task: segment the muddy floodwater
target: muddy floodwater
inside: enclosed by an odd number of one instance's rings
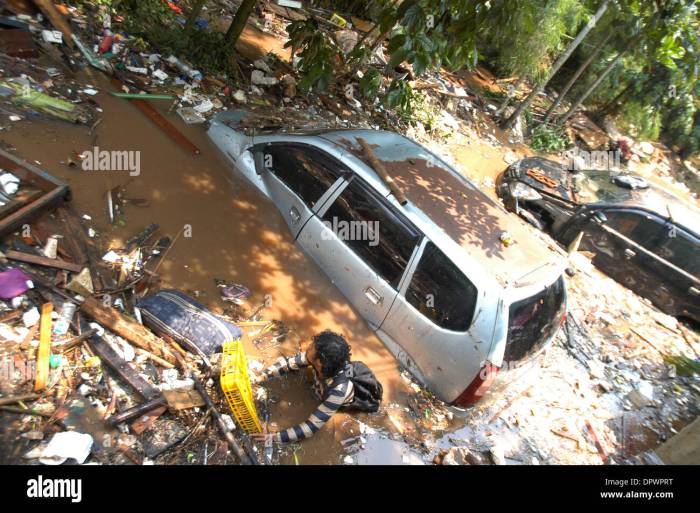
[[[98,232],[103,250],[118,246],[153,222],[160,224],[161,233],[177,239],[160,268],[161,286],[177,288],[195,296],[214,311],[221,311],[224,306],[214,282],[215,278],[241,283],[253,290],[250,306],[255,307],[270,297],[269,308],[264,309],[263,318],[282,320],[293,332],[282,345],[262,353],[249,342],[247,349],[248,355],[270,363],[282,353],[289,355],[297,351],[299,342],[308,340],[317,332],[328,329],[344,334],[351,344],[353,359],[364,361],[372,368],[384,386],[386,404],[404,405],[409,392],[393,357],[316,265],[296,247],[274,205],[251,187],[231,177],[228,167],[206,136],[203,125],[185,126],[174,113],[167,115],[168,101],[156,105],[201,151],[201,155],[192,155],[181,149],[140,112],[126,101],[106,94],[112,89],[110,83],[88,70],[82,81],[96,86],[102,92],[95,98],[103,110],[100,123],[91,135],[85,127],[43,119],[13,123],[11,130],[0,133],[3,142],[16,148],[15,153],[30,162],[38,161],[41,167],[69,184],[73,194],[72,204],[78,213],[92,216],[91,226]],[[338,415],[314,438],[303,443],[295,458],[301,463],[337,463],[343,460],[339,441],[360,433],[356,419],[382,427],[383,417],[379,414],[371,417]],[[271,417],[282,429],[305,419],[316,406],[310,386],[299,376],[271,383],[269,389],[274,402]],[[128,171],[87,171],[66,164],[72,153],[92,150],[96,146],[101,150],[140,151],[140,174],[131,177]],[[124,216],[111,226],[107,217],[106,190],[120,185],[126,186],[127,198],[147,200],[148,206],[125,205]]]

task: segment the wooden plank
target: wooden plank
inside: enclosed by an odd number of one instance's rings
[[[202,151],[188,139],[169,121],[164,117],[147,101],[138,100],[130,100],[132,104],[136,106],[139,110],[149,118],[167,135],[182,148],[189,152],[198,155]],[[120,89],[124,84],[116,78],[111,80],[115,86]]]
[[[49,371],[49,365],[52,321],[51,316],[53,309],[52,303],[44,303],[41,308],[40,331],[40,342],[36,362],[36,370],[35,391],[40,391],[44,389],[48,381]]]
[[[93,350],[102,360],[106,364],[115,372],[115,374],[137,392],[140,396],[148,401],[153,400],[161,396],[160,391],[144,379],[124,360],[114,351],[104,339],[97,335],[93,335],[88,340],[89,345]]]
[[[69,193],[68,187],[64,185],[57,188],[43,195],[37,199],[23,206],[0,220],[0,237],[12,232],[42,212],[49,210],[54,206],[66,198]]]
[[[80,265],[84,265],[88,263],[89,259],[85,241],[86,237],[85,230],[75,215],[71,215],[71,210],[65,206],[61,206],[56,209],[56,215],[59,221],[63,225],[61,231],[65,238],[61,241],[67,249],[73,260]]]
[[[169,348],[165,345],[163,341],[143,326],[126,316],[116,309],[102,305],[99,301],[94,298],[88,298],[81,304],[81,310],[93,318],[98,322],[116,333],[135,345],[172,364],[177,364],[177,359]]]
[[[73,272],[78,273],[82,270],[82,266],[80,265],[69,262],[59,259],[52,259],[30,254],[12,250],[8,250],[5,254],[8,259],[54,268],[66,270]]]
[[[163,395],[167,401],[169,407],[175,410],[191,409],[195,407],[204,406],[206,403],[199,393],[195,390],[163,390]]]

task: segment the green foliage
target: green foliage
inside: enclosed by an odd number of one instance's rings
[[[566,34],[573,34],[584,20],[585,8],[581,0],[561,0],[557,1],[539,0],[531,0],[522,2],[498,3],[493,7],[487,25],[480,31],[492,63],[505,74],[525,75],[537,82],[547,70],[552,57],[559,52],[567,41],[563,39]]]
[[[674,366],[678,375],[683,376],[700,375],[700,362],[679,354],[680,355],[665,355],[664,360],[666,363]]]
[[[657,140],[659,136],[661,125],[661,117],[658,111],[651,105],[640,103],[635,101],[625,103],[621,115],[621,128],[629,133],[634,137],[643,140]]]
[[[361,92],[365,98],[370,99],[376,98],[382,82],[382,76],[379,70],[375,68],[369,68],[364,74],[359,84]]]
[[[566,149],[569,145],[569,140],[563,130],[540,125],[533,130],[530,144],[533,149],[539,152],[552,153]]]
[[[639,0],[617,2],[618,7],[612,27],[617,29],[607,48],[579,80],[570,97],[575,97],[600,74],[609,56],[627,47],[628,53],[588,99],[587,104],[599,121],[606,116],[614,117],[621,128],[630,130],[632,135],[641,139],[662,140],[670,146],[677,146],[685,157],[700,152],[699,128],[700,66],[700,2],[696,0],[666,0],[661,8],[654,2]],[[584,58],[587,50],[582,48],[573,60]],[[558,83],[563,83],[567,76],[562,76]],[[574,66],[566,71],[573,73]]]
[[[321,91],[327,91],[333,82],[336,62],[342,59],[342,52],[325,31],[320,30],[316,21],[311,19],[292,22],[287,28],[289,40],[284,47],[291,47],[293,53],[299,56],[298,68],[303,78],[299,81],[299,86],[302,91],[316,90]],[[298,54],[296,50],[301,50]]]
[[[413,109],[412,107],[416,97],[416,94],[411,87],[408,81],[395,79],[391,84],[384,99],[385,104],[389,107],[396,110],[397,114],[404,120],[409,121],[412,117]]]
[[[404,80],[395,79],[391,84],[384,98],[384,103],[395,111],[404,122],[412,124],[421,123],[429,131],[436,127],[439,116],[439,108],[430,103],[427,96],[422,93],[414,91],[408,82]]]

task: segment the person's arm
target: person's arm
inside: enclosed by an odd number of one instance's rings
[[[353,392],[353,387],[352,382],[348,380],[344,380],[329,391],[326,398],[310,416],[307,420],[286,430],[274,434],[274,440],[278,442],[291,442],[310,437],[320,429],[338,410],[343,405]]]
[[[309,365],[306,355],[306,351],[289,358],[282,356],[276,362],[263,371],[263,375],[265,378],[272,377],[278,377],[281,375],[291,371],[296,371]]]

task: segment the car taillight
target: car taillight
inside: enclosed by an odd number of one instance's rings
[[[454,402],[455,405],[460,406],[469,406],[474,404],[480,400],[493,383],[500,369],[500,368],[488,362],[487,362],[474,379],[464,391]]]

